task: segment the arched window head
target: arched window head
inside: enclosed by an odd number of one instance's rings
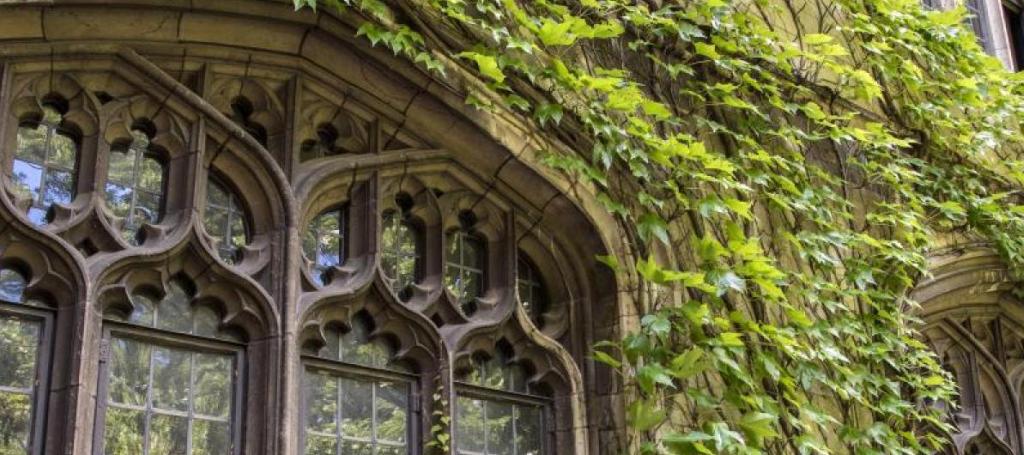
[[[421,265],[421,250],[420,233],[417,227],[409,221],[399,211],[389,211],[384,214],[382,225],[381,264],[383,273],[391,282],[392,289],[401,300],[407,300],[411,295],[412,285],[418,281]]]
[[[234,122],[241,127],[262,145],[266,147],[268,143],[268,136],[265,128],[251,119],[255,110],[251,101],[244,97],[236,97],[231,104],[231,117]]]
[[[461,230],[456,230],[447,235],[444,283],[456,299],[465,314],[470,315],[476,311],[478,298],[482,296],[485,285],[485,272],[486,248],[482,239],[474,234]]]
[[[59,103],[44,104],[41,119],[24,122],[18,129],[16,153],[12,165],[12,176],[15,187],[14,192],[20,196],[31,200],[28,216],[34,223],[41,225],[47,223],[47,213],[53,204],[69,204],[75,196],[75,178],[78,152],[75,140],[62,128],[63,116]]]
[[[339,134],[336,128],[329,124],[323,124],[317,128],[316,134],[316,138],[303,142],[300,152],[300,161],[304,161],[338,155],[343,151],[337,144],[339,138]]]
[[[397,455],[410,453],[409,437],[411,424],[409,404],[409,394],[416,377],[390,363],[391,351],[385,344],[368,340],[369,325],[360,317],[356,317],[347,333],[331,328],[326,332],[327,343],[317,356],[330,362],[308,362],[305,377],[305,418],[304,451],[306,455],[375,454]],[[364,369],[353,369],[347,364],[356,364]]]
[[[501,355],[489,357],[475,356],[471,370],[457,386],[454,444],[458,455],[539,455],[543,453],[544,415],[544,399],[528,395],[525,372],[519,365],[507,362]]]
[[[548,293],[539,270],[535,267],[533,262],[520,250],[517,260],[517,288],[520,302],[531,319],[539,326],[542,320],[541,317],[548,306]]]
[[[310,223],[303,238],[303,251],[307,260],[312,262],[312,275],[317,284],[322,285],[326,284],[329,278],[328,271],[335,267],[339,266],[345,261],[345,240],[346,212],[345,208],[336,208],[324,212],[313,219]]]
[[[165,168],[159,157],[151,150],[150,143],[151,135],[141,129],[132,129],[132,142],[119,149],[112,150],[108,161],[105,197],[107,207],[116,216],[122,220],[121,233],[124,239],[132,244],[139,244],[139,228],[145,223],[155,224],[160,221],[163,200]]]
[[[219,256],[227,263],[233,264],[240,260],[241,248],[248,243],[247,216],[237,195],[212,175],[208,180],[206,206],[204,210],[203,221],[205,230],[215,240]]]
[[[106,326],[103,342],[108,345],[109,359],[102,367],[105,379],[100,389],[106,393],[102,406],[102,454],[146,454],[169,453],[192,454],[237,454],[235,419],[235,398],[239,389],[237,378],[243,350],[236,344],[241,340],[219,331],[220,319],[216,311],[193,302],[192,295],[182,283],[173,280],[164,296],[158,300],[147,294],[131,295],[133,310],[127,317],[118,318],[128,324]]]

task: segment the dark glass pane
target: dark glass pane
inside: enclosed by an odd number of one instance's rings
[[[159,160],[153,156],[144,156],[140,163],[140,170],[137,182],[138,188],[155,193],[163,193],[163,179],[164,171],[163,166]]]
[[[22,303],[24,297],[23,293],[26,286],[26,280],[24,276],[18,272],[10,268],[0,269],[0,300],[12,303]]]
[[[210,205],[204,210],[204,227],[209,235],[221,243],[225,243],[227,240],[224,235],[227,235],[229,212],[225,209]]]
[[[36,367],[40,330],[39,323],[27,321],[0,315],[0,387],[9,387],[29,392],[34,388]]]
[[[542,441],[542,416],[540,408],[529,406],[517,406],[516,433],[516,444],[518,455],[538,455],[541,453]]]
[[[22,455],[27,453],[31,432],[32,404],[32,396],[27,394],[0,392],[0,454]]]
[[[486,433],[485,426],[484,401],[460,396],[456,400],[456,419],[455,446],[458,451],[481,452],[485,450]]]
[[[19,127],[17,135],[17,147],[16,158],[37,163],[44,163],[47,144],[47,137],[49,129],[44,125],[40,125],[37,127]]]
[[[305,455],[337,455],[337,438],[308,434],[306,436],[306,442]]]
[[[134,182],[133,178],[136,155],[135,150],[112,150],[109,156],[107,179],[108,183],[115,183],[124,186],[133,186]]]
[[[514,440],[513,427],[513,406],[508,403],[491,401],[486,404],[487,408],[487,423],[488,453],[496,455],[514,455],[513,438]]]
[[[193,321],[193,317],[190,297],[182,286],[176,283],[172,282],[163,300],[158,305],[157,328],[183,333],[191,333]]]
[[[193,353],[195,379],[193,401],[194,413],[209,417],[227,419],[230,413],[232,401],[232,383],[233,361],[230,356],[214,354]]]
[[[133,295],[131,299],[133,306],[133,311],[129,317],[128,321],[135,324],[146,326],[153,326],[155,319],[156,303],[151,299],[143,295]]]
[[[190,391],[190,353],[183,351],[160,347],[153,347],[153,385],[152,403],[155,408],[166,410],[187,411]]]
[[[342,434],[346,437],[364,439],[370,439],[372,435],[373,401],[372,383],[346,379],[341,379],[342,396]]]
[[[143,453],[145,414],[140,411],[108,407],[105,416],[104,441],[104,454],[109,455],[138,455]]]
[[[195,420],[192,425],[192,455],[230,455],[231,447],[230,428],[228,423],[203,420]]]
[[[193,328],[191,333],[200,336],[215,338],[219,336],[218,331],[220,324],[220,319],[215,311],[208,307],[200,306],[193,309]]]
[[[187,455],[187,446],[189,437],[188,424],[188,418],[161,414],[155,414],[150,418],[149,441],[149,455]]]
[[[321,357],[338,360],[341,360],[340,346],[342,334],[338,330],[332,329],[324,330],[325,341],[325,345],[321,350],[319,354]]]
[[[110,340],[111,369],[109,377],[108,392],[110,402],[138,406],[146,405],[150,367],[150,349],[148,345],[127,339],[115,338]]]
[[[130,188],[113,183],[108,182],[105,188],[105,196],[107,206],[114,215],[124,218],[127,217],[131,207],[132,195],[132,191]]]
[[[227,208],[230,204],[229,195],[226,189],[219,184],[211,180],[208,185],[207,192],[207,202],[209,205],[223,208]]]
[[[338,380],[332,376],[307,371],[306,376],[307,409],[306,424],[307,431],[333,435],[337,433],[338,404]]]
[[[407,431],[408,388],[407,384],[378,383],[376,404],[377,410],[377,428],[376,439],[380,440],[399,443],[405,443]]]
[[[133,215],[134,224],[139,225],[143,223],[155,223],[159,221],[160,215],[160,208],[161,198],[160,194],[143,191],[137,191],[136,198],[136,206]]]

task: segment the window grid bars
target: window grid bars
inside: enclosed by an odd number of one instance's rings
[[[446,266],[455,270],[457,281],[459,288],[456,293],[459,301],[464,307],[473,302],[479,295],[482,287],[483,269],[467,265],[469,259],[478,261],[481,255],[480,252],[481,245],[472,238],[469,234],[462,232],[457,232],[453,234],[459,252],[459,256],[455,262],[447,261]],[[478,279],[475,282],[476,289],[471,290],[466,288],[465,284],[468,276],[474,276]],[[476,257],[467,258],[465,245],[469,243],[473,245]]]
[[[314,263],[315,279],[322,285],[326,283],[326,278],[321,276],[331,268],[343,264],[346,259],[345,251],[346,247],[345,226],[347,222],[347,211],[343,208],[337,208],[337,209],[326,211],[314,219],[313,226],[313,233],[316,245],[315,244],[314,258],[310,258]],[[335,235],[321,228],[320,218],[330,216],[336,216],[338,229],[337,236],[338,239],[337,264],[330,266],[321,264],[320,259],[321,246],[323,245],[322,239],[326,235]]]
[[[122,181],[116,178],[111,178],[108,174],[108,181],[120,186],[126,187],[131,190],[131,197],[122,228],[126,231],[131,231],[142,225],[136,218],[136,210],[138,203],[139,193],[144,193],[151,196],[162,203],[162,194],[141,187],[141,168],[143,160],[147,158],[148,153],[149,141],[136,140],[129,146],[129,150],[134,153],[131,177],[129,182]],[[157,219],[153,219],[148,221],[157,221]],[[161,179],[161,187],[163,184],[162,177]]]
[[[383,253],[394,258],[392,270],[384,270],[385,274],[393,280],[393,291],[397,293],[403,291],[406,287],[415,283],[416,279],[415,275],[420,259],[420,253],[417,246],[417,241],[414,228],[400,218],[398,213],[392,212],[386,216],[384,230],[393,230],[395,238],[391,245],[385,245]],[[413,275],[401,274],[401,264],[410,258],[413,262]]]
[[[243,221],[243,236],[244,234],[244,216],[239,206],[239,202],[235,194],[223,185],[211,179],[210,184],[216,186],[218,191],[226,195],[227,201],[226,207],[207,200],[207,210],[214,210],[221,211],[225,216],[225,224],[222,228],[222,232],[223,236],[218,243],[218,250],[224,260],[232,264],[235,260],[235,255],[240,247],[233,243],[233,235],[232,227],[234,219],[238,218]]]
[[[71,175],[71,188],[74,192],[75,172],[74,168],[68,168],[61,166],[57,163],[51,161],[51,156],[54,152],[54,147],[53,140],[55,136],[60,135],[59,124],[51,120],[47,120],[45,113],[43,120],[39,122],[39,126],[45,127],[46,131],[46,137],[43,148],[44,152],[44,156],[42,162],[25,156],[21,154],[16,153],[16,159],[21,161],[39,166],[41,168],[39,186],[37,190],[37,196],[32,199],[31,207],[45,211],[47,207],[44,203],[48,193],[48,182],[52,175],[53,171],[60,171],[65,172]]]

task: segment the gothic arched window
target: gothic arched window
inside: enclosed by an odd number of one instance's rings
[[[467,315],[474,313],[476,309],[476,301],[483,293],[485,285],[484,267],[486,256],[486,247],[481,238],[471,233],[461,230],[457,230],[450,233],[447,240],[444,283]]]
[[[119,150],[112,150],[109,157],[105,193],[107,206],[113,214],[122,220],[121,232],[124,239],[133,244],[137,244],[139,240],[138,232],[143,223],[157,223],[160,219],[164,188],[164,166],[158,155],[150,149],[150,135],[139,128],[131,131],[132,142]]]
[[[420,232],[414,224],[397,211],[390,211],[384,214],[382,225],[381,266],[384,274],[392,282],[392,289],[403,301],[409,297],[412,285],[418,281],[421,265],[421,249]]]
[[[241,248],[248,243],[247,216],[237,195],[212,175],[208,180],[206,205],[204,211],[203,221],[205,230],[215,240],[218,252],[222,260],[232,265],[239,260]]]
[[[304,454],[309,455],[365,454],[398,455],[410,453],[411,444],[410,391],[417,378],[401,365],[393,362],[391,349],[383,342],[369,340],[370,324],[358,315],[347,332],[334,328],[325,329],[325,344],[316,354],[305,357]]]
[[[98,423],[102,431],[102,439],[97,441],[97,453],[116,454],[232,454],[238,452],[237,406],[241,390],[238,378],[244,347],[236,336],[220,330],[220,316],[211,308],[196,303],[182,282],[172,281],[165,296],[158,300],[142,293],[131,295],[132,311],[127,315],[109,314],[104,333],[104,354],[101,360],[101,402]]]
[[[327,274],[329,270],[342,264],[345,259],[345,236],[346,210],[340,207],[323,212],[311,221],[303,238],[303,250],[308,260],[312,262],[313,277],[317,284],[324,285],[328,280]]]
[[[55,104],[43,105],[41,118],[23,122],[18,129],[16,153],[12,164],[12,175],[15,186],[15,192],[20,196],[31,200],[28,216],[35,224],[45,224],[48,209],[55,203],[66,204],[71,202],[75,194],[75,177],[78,150],[76,142],[62,126],[63,114]]]
[[[24,301],[26,277],[12,268],[0,268],[0,454],[39,454],[43,435],[41,430],[43,419],[41,414],[45,402],[46,378],[48,360],[45,347],[51,318],[50,313],[41,308],[34,308],[33,301]]]
[[[474,358],[473,367],[456,385],[457,391],[454,442],[457,455],[538,455],[543,453],[544,415],[545,398],[530,394],[526,382],[526,373],[520,365],[509,362],[501,355],[488,358],[481,355]]]
[[[548,294],[541,275],[539,271],[525,254],[519,251],[517,261],[517,286],[520,302],[527,313],[535,323],[540,324],[541,319],[540,317],[546,309],[548,304]]]

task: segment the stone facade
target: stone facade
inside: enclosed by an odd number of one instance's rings
[[[334,327],[351,330],[357,318],[367,318],[372,339],[384,340],[409,368],[409,382],[409,453],[423,453],[432,427],[453,413],[463,374],[478,356],[496,356],[497,349],[526,372],[530,403],[542,409],[544,454],[621,453],[623,404],[615,375],[589,360],[588,347],[598,340],[615,337],[627,312],[614,275],[595,265],[594,255],[617,252],[622,237],[591,195],[539,164],[521,124],[472,111],[457,92],[405,62],[356,38],[353,25],[331,14],[295,13],[289,1],[236,0],[209,2],[6,2],[0,6],[0,152],[4,165],[0,215],[0,267],[15,269],[27,279],[24,296],[40,304],[30,311],[45,321],[30,454],[95,454],[104,443],[104,422],[115,331],[138,332],[140,337],[177,340],[201,350],[237,352],[232,454],[302,454],[306,408],[303,375]],[[71,140],[77,153],[66,198],[32,211],[43,200],[16,189],[26,177],[15,172],[24,129],[48,126],[50,134]],[[133,220],[109,206],[113,155],[124,151],[142,129],[148,137],[142,150],[163,168],[162,196],[152,219]],[[218,316],[217,331],[233,333],[227,345],[123,325],[138,314],[138,298],[167,299],[186,288],[194,307],[209,307]],[[399,212],[419,229],[416,281],[401,298],[381,267],[381,215]],[[445,284],[447,237],[467,228],[484,243],[482,294],[468,310]],[[304,249],[303,238],[314,217],[344,207],[344,263],[319,270]],[[236,247],[209,224],[210,196],[215,190],[232,194],[244,227]],[[547,304],[531,317],[517,301],[517,257],[526,256],[546,288]],[[46,119],[53,111],[61,116],[51,126]],[[7,304],[0,315],[21,312]]]

